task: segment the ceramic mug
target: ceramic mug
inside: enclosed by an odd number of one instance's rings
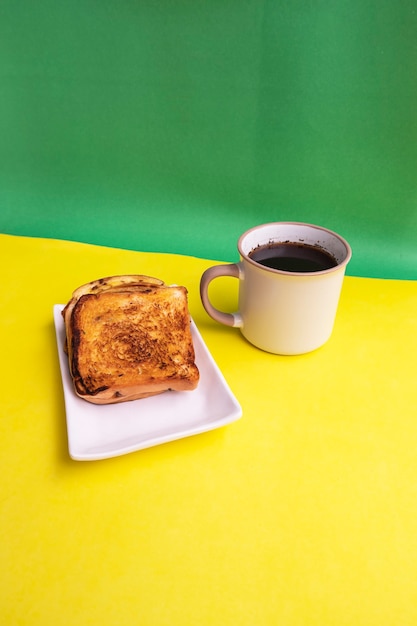
[[[245,338],[256,347],[268,352],[285,355],[294,355],[310,352],[322,346],[330,337],[333,329],[346,267],[352,255],[350,245],[339,235],[323,227],[297,222],[276,222],[257,226],[242,234],[238,242],[240,262],[210,267],[202,275],[200,285],[201,300],[206,311],[214,320],[225,325],[239,328]],[[264,256],[272,255],[288,243],[291,247],[329,255],[332,267],[310,266],[306,269],[303,265],[284,269],[278,269],[263,264],[261,250]],[[219,276],[231,276],[239,279],[238,311],[234,313],[221,312],[211,304],[208,293],[209,283]]]

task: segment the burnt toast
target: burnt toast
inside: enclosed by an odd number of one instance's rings
[[[140,275],[127,275],[110,277],[93,281],[76,289],[62,313],[66,331],[66,349],[75,392],[79,397],[96,404],[110,404],[143,398],[169,391],[186,391],[195,389],[199,381],[199,372],[196,364],[188,307],[187,289],[182,286],[169,286],[159,279]]]

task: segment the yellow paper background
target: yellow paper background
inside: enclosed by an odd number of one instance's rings
[[[264,353],[249,345],[236,329],[224,328],[206,317],[198,293],[200,275],[213,261],[174,255],[132,252],[54,240],[0,236],[2,267],[1,326],[1,372],[2,398],[0,406],[1,474],[0,623],[10,625],[158,625],[413,626],[417,623],[417,400],[416,370],[417,338],[417,284],[413,282],[346,277],[333,336],[319,351],[299,357],[280,357]],[[208,346],[243,409],[243,418],[225,428],[112,459],[95,462],[74,462],[68,456],[64,406],[52,314],[53,303],[66,303],[75,287],[94,278],[119,273],[145,273],[188,286],[190,310]],[[225,279],[213,286],[213,299],[226,308],[235,305],[236,281]]]

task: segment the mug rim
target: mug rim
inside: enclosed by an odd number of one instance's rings
[[[263,271],[271,272],[275,274],[280,274],[288,276],[298,276],[302,277],[322,275],[333,273],[347,266],[352,256],[352,250],[350,245],[346,239],[331,229],[315,224],[305,222],[293,221],[278,221],[276,222],[268,222],[254,226],[242,233],[239,238],[237,246],[239,253],[243,259],[252,265]],[[332,236],[340,242],[345,248],[346,253],[344,259],[331,268],[323,270],[308,272],[297,272],[272,268],[261,264],[251,258],[248,254],[243,251],[242,246],[244,240],[249,234],[262,228],[275,226],[302,226],[318,230]]]

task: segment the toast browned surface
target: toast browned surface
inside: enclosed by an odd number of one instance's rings
[[[169,390],[180,391],[192,390],[197,387],[199,378],[191,332],[186,288],[182,286],[168,286],[158,279],[149,276],[130,276],[111,277],[94,281],[77,289],[63,311],[66,332],[69,366],[76,394],[86,400],[98,404],[108,404],[143,398]]]

